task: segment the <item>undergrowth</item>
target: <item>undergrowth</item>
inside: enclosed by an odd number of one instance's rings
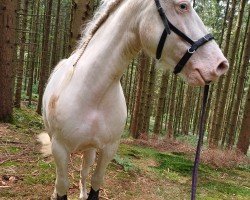
[[[188,147],[181,143],[173,142],[168,144],[161,141],[134,141],[130,139],[123,139],[118,152],[114,159],[109,166],[106,175],[104,189],[100,192],[104,199],[121,200],[163,200],[167,199],[174,200],[190,199],[191,176],[193,164],[193,149]],[[55,179],[55,164],[51,158],[43,158],[39,151],[40,146],[35,142],[36,134],[41,132],[43,127],[41,117],[31,110],[27,108],[15,110],[13,125],[8,125],[0,130],[0,145],[1,161],[0,170],[1,174],[0,185],[0,200],[11,199],[12,200],[25,199],[46,199],[53,191],[53,187]],[[250,199],[250,168],[248,163],[227,166],[215,165],[203,160],[199,172],[198,195],[197,200],[246,200]],[[79,158],[76,164],[74,160],[70,165],[69,175],[71,184],[69,192],[70,199],[78,199],[79,165]],[[216,152],[212,152],[204,154],[208,160],[214,158],[213,162],[218,163],[216,159],[220,160],[226,156],[225,154],[218,154],[218,159]],[[7,180],[3,180],[4,175],[11,177],[16,177],[16,181],[12,182]],[[89,180],[88,182],[88,188],[90,188]]]
[[[115,155],[115,156],[113,161],[122,167],[125,172],[128,172],[136,169],[135,165],[133,164],[129,158],[122,158],[118,155]]]
[[[200,199],[250,199],[250,181],[249,166],[247,166],[243,169],[238,167],[234,168],[219,168],[215,169],[211,166],[206,164],[201,164],[199,171],[199,184],[198,193]],[[185,154],[177,155],[168,152],[164,153],[158,152],[157,150],[149,148],[128,145],[123,143],[120,152],[121,155],[130,157],[135,154],[142,159],[151,157],[157,162],[156,166],[150,167],[151,170],[158,178],[165,179],[174,183],[179,183],[183,185],[187,190],[190,186],[191,180],[191,176],[193,165],[193,161],[187,158]],[[204,197],[204,193],[208,194]]]
[[[23,132],[35,133],[40,132],[43,128],[43,122],[41,116],[36,113],[35,111],[27,108],[24,108],[20,109],[15,109],[14,111],[13,122],[12,124],[14,127],[16,129]]]

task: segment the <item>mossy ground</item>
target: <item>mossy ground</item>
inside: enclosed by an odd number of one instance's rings
[[[132,143],[125,142],[121,144],[117,155],[108,168],[105,180],[105,184],[101,192],[102,199],[125,200],[162,200],[166,199],[175,200],[179,200],[190,199],[190,190],[191,174],[193,163],[189,155],[182,153],[169,152],[156,150],[156,149]],[[36,135],[42,131],[42,122],[41,117],[36,114],[31,110],[27,109],[15,110],[14,124],[0,124],[0,200],[19,199],[48,199],[53,190],[55,175],[55,165],[51,157],[45,158],[39,153],[40,144],[36,143]],[[198,191],[198,200],[246,200],[250,199],[250,166],[241,166],[229,169],[225,168],[214,168],[208,165],[201,164],[200,169]],[[80,163],[80,155],[74,155],[70,164],[69,176],[71,183],[69,194],[69,199],[77,199],[78,193],[78,186]],[[9,177],[14,177],[14,179],[9,179]]]

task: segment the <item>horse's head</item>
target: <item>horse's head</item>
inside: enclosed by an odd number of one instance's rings
[[[198,48],[187,62],[181,72],[181,76],[191,85],[200,86],[215,80],[228,71],[229,66],[227,60],[214,40],[207,42]],[[203,23],[193,8],[191,0],[159,0],[163,11],[170,23],[178,29],[192,40],[196,41],[204,37],[208,32]],[[166,27],[166,25],[160,16],[154,0],[151,0],[151,2],[147,1],[147,5],[145,5],[145,11],[141,18],[139,33],[140,31],[140,38],[143,49],[151,55],[155,57],[156,55],[158,45],[163,31]],[[171,32],[167,37],[161,56],[160,62],[165,66],[174,70],[175,67],[186,53],[190,46],[189,42],[172,30]]]

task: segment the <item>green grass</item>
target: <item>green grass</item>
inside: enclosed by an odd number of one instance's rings
[[[204,183],[203,182],[203,187],[207,189],[207,190],[214,191],[214,190],[219,192],[222,193],[229,195],[234,195],[249,196],[249,188],[244,187],[240,184],[239,186],[238,184],[236,185],[232,183],[222,182],[224,181],[219,181],[211,180],[213,181],[208,181]]]
[[[171,154],[158,153],[155,155],[155,159],[159,162],[159,166],[156,168],[161,171],[168,169],[168,171],[170,171],[178,173],[184,176],[190,175],[190,173],[192,169],[193,164],[190,160],[186,159],[182,156],[179,156]]]
[[[44,127],[43,124],[42,117],[32,110],[25,108],[23,109],[16,109],[14,110],[13,121],[14,128],[18,130],[26,133],[34,132],[35,133],[42,130],[41,129]]]
[[[6,151],[9,153],[15,154],[20,152],[21,150],[22,149],[18,147],[14,147],[10,146],[6,148]]]
[[[128,158],[122,158],[118,155],[117,154],[114,158],[114,160],[118,165],[122,166],[123,170],[126,172],[132,171],[132,170],[136,169],[135,165],[133,164],[132,163],[130,159]]]
[[[250,199],[250,181],[249,166],[246,168],[224,169],[225,168],[217,169],[213,169],[208,165],[200,164],[199,175],[198,195],[199,199]],[[193,161],[189,160],[186,155],[182,155],[169,153],[161,153],[153,149],[149,148],[128,145],[122,144],[119,152],[122,156],[132,158],[134,154],[141,159],[147,158],[154,159],[159,165],[150,168],[157,177],[161,179],[166,179],[174,183],[178,183],[182,184],[185,189],[190,188],[192,168],[193,168]],[[226,175],[226,178],[221,178]],[[205,197],[203,193],[206,193]]]
[[[55,178],[55,172],[56,168],[54,162],[48,161],[50,162],[40,159],[42,160],[38,160],[38,161],[31,164],[27,163],[22,165],[22,167],[23,167],[30,172],[25,176],[24,177],[24,182],[28,185],[33,186],[31,185],[41,184],[45,184],[49,185],[54,182]]]
[[[20,163],[16,161],[6,161],[8,162],[3,162],[5,163],[1,164],[1,167],[13,167],[11,166],[17,167],[21,164]]]

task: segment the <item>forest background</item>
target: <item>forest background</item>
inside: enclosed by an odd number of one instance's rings
[[[49,75],[57,63],[63,58],[67,58],[74,49],[76,42],[80,37],[82,28],[90,20],[101,0],[85,0],[0,0],[0,50],[0,122],[9,122],[13,121],[13,108],[20,109],[27,106],[36,110],[37,113],[41,114],[42,97]],[[206,139],[205,144],[212,148],[236,150],[248,154],[250,139],[250,80],[249,76],[250,70],[249,60],[250,56],[250,2],[246,0],[195,0],[194,5],[195,9],[213,34],[230,63],[230,71],[216,83],[212,85],[209,98],[209,111],[206,117],[207,124],[206,129]],[[146,139],[152,137],[186,140],[191,142],[196,140],[200,110],[202,88],[194,88],[189,86],[172,73],[163,71],[157,67],[155,60],[140,52],[137,58],[133,60],[121,80],[128,107],[128,118],[126,126],[126,133],[134,138]]]

